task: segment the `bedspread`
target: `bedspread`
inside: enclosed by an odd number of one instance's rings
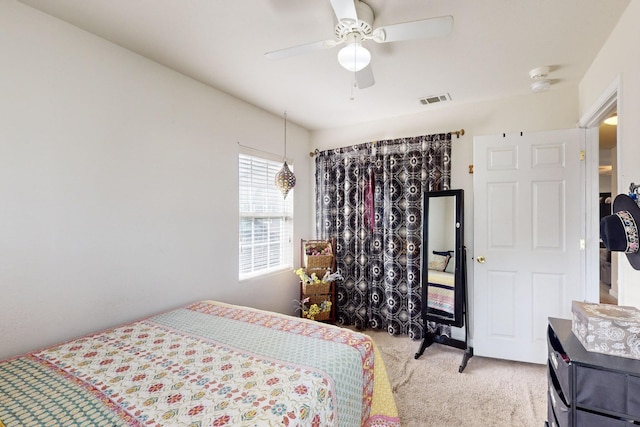
[[[0,362],[0,426],[80,425],[93,426],[252,426],[257,425],[362,426],[399,426],[399,420],[383,362],[370,338],[365,335],[330,325],[259,310],[208,301],[202,301],[146,319],[8,360]]]
[[[454,275],[450,273],[431,270],[428,270],[428,277],[427,302],[428,307],[436,313],[442,312],[446,315],[455,315],[455,288]]]

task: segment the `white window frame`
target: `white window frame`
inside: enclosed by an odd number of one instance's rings
[[[275,174],[282,168],[283,160],[274,155],[245,148],[241,148],[238,158],[239,182],[239,258],[238,272],[240,281],[286,269],[291,269],[293,265],[293,191],[290,191],[285,199],[275,184]]]

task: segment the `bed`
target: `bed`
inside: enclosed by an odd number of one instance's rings
[[[400,426],[399,419],[385,368],[376,346],[368,336],[336,326],[269,312],[211,301],[201,301],[145,319],[0,362],[0,426],[44,426],[48,425],[81,426],[279,426]]]
[[[455,315],[455,278],[453,273],[428,269],[428,292],[427,297],[429,312],[436,314],[450,317]]]

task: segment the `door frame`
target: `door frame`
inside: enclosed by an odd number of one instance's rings
[[[621,90],[621,76],[618,75],[595,103],[579,120],[578,127],[586,128],[585,167],[585,185],[583,199],[583,215],[585,235],[585,252],[583,273],[584,291],[586,301],[599,303],[599,211],[598,207],[599,197],[599,138],[598,129],[600,124],[613,112],[617,110],[619,118],[621,114],[621,101],[619,97]],[[617,128],[617,163],[619,164],[622,153],[620,141],[620,119]],[[624,305],[624,286],[617,278],[618,282],[618,303]],[[616,181],[620,183],[619,168],[615,168]]]

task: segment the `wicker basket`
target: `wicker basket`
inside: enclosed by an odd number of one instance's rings
[[[322,312],[318,314],[314,317],[314,320],[319,321],[321,321],[328,320],[330,316],[330,311],[325,311],[327,312]]]
[[[331,296],[327,294],[328,295],[317,295],[309,297],[309,307],[314,304],[318,304],[319,306],[326,301],[330,301]],[[322,321],[330,319],[332,308],[327,311],[323,311],[315,315],[314,320],[318,321]],[[303,313],[303,317],[308,318],[308,314],[306,317]]]
[[[308,303],[309,305],[316,304],[320,305],[321,304],[325,301],[331,301],[331,294],[319,294],[317,295],[306,295],[304,296],[309,298],[309,302]]]
[[[333,261],[333,249],[331,243],[327,241],[307,241],[304,245],[304,255],[305,267],[308,269],[326,269],[331,268]],[[323,254],[311,255],[315,253],[321,253]],[[324,253],[327,249],[329,253]]]
[[[318,314],[312,319],[310,320],[320,321],[324,321],[329,319],[330,317],[330,312],[328,311],[326,312],[322,312]],[[308,316],[304,316],[305,318],[310,319]]]
[[[310,277],[314,274],[320,279],[324,277],[327,272],[331,273],[331,269],[329,268],[318,268],[320,269],[312,268],[306,268],[305,270],[307,275]]]
[[[305,255],[306,262],[305,263],[307,269],[330,269],[333,261],[333,255]]]
[[[312,283],[314,284],[304,283],[302,284],[303,290],[303,294],[308,295],[327,294],[330,289],[330,282],[321,282],[319,283]]]

